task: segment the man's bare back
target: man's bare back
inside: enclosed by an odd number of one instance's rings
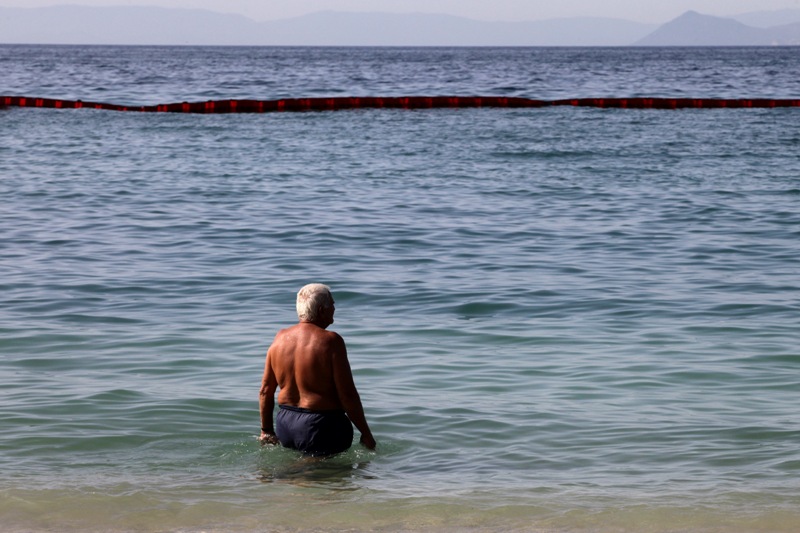
[[[302,289],[298,296],[298,313],[301,313],[301,300],[306,289],[322,292],[322,296],[315,293],[312,297],[325,300],[326,294],[329,301],[323,304],[303,302],[313,310],[306,313],[305,306],[299,323],[280,331],[276,336],[267,353],[260,394],[260,407],[262,423],[261,442],[278,443],[281,430],[279,426],[277,436],[273,428],[274,394],[279,387],[278,402],[282,410],[297,408],[315,414],[343,411],[361,433],[361,443],[370,449],[374,449],[375,442],[365,418],[363,408],[353,378],[344,341],[338,334],[324,329],[332,323],[335,309],[332,297],[325,286],[310,285]],[[287,437],[279,440],[286,446]]]
[[[273,372],[279,386],[278,403],[313,410],[332,410],[345,408],[337,390],[348,388],[347,378],[349,373],[344,342],[338,334],[325,330],[314,324],[302,322],[279,332],[268,352],[267,372]],[[337,387],[337,375],[339,379],[341,387]]]

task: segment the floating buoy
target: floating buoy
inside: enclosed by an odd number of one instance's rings
[[[106,103],[18,96],[0,96],[0,107],[27,107],[69,109],[83,108],[135,112],[198,113],[206,114],[219,113],[256,113],[279,112],[324,111],[385,108],[392,109],[477,108],[536,108],[554,106],[565,106],[630,109],[773,108],[800,107],[800,99],[717,99],[703,98],[699,99],[685,98],[594,98],[543,100],[514,97],[482,96],[446,96],[358,97],[308,98],[269,100],[232,99],[174,103],[145,106],[130,106]]]

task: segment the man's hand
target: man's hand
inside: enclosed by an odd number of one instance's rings
[[[360,443],[368,449],[373,451],[376,447],[376,442],[374,438],[370,435],[366,436],[362,434],[360,439]]]
[[[259,440],[262,446],[267,444],[274,445],[280,444],[277,436],[273,433],[267,433],[262,430]]]

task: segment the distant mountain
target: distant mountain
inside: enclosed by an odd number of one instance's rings
[[[255,44],[262,34],[260,24],[246,17],[202,10],[131,6],[119,7],[91,7],[72,5],[64,5],[40,8],[0,8],[0,43],[60,44],[154,44],[173,45],[196,44]]]
[[[71,44],[198,45],[388,46],[626,46],[632,43],[641,46],[703,46],[800,44],[800,10],[746,13],[734,19],[703,15],[691,11],[661,26],[608,18],[568,18],[520,22],[500,22],[480,21],[452,15],[322,12],[287,19],[258,22],[240,15],[225,14],[204,10],[129,6],[111,7],[93,7],[66,5],[40,8],[0,8],[0,43]]]
[[[792,45],[800,44],[800,22],[777,27],[761,28],[746,25],[736,20],[700,14],[694,11],[690,11],[663,25],[646,37],[634,43],[637,46],[747,46]]]
[[[731,17],[729,17],[749,26],[760,28],[768,28],[796,23],[800,23],[800,9],[784,9],[775,11],[762,11],[750,12]]]
[[[257,22],[243,16],[217,13],[211,11],[146,7],[105,7],[57,6],[42,8],[0,8],[0,43],[74,44],[249,45],[390,46],[625,46],[655,30],[656,26],[623,20],[602,18],[572,18],[525,22],[488,22],[447,15],[321,12],[282,20]]]
[[[480,21],[450,15],[320,12],[300,17],[263,23],[270,42],[276,44],[311,45],[400,46],[406,45],[425,46],[623,46],[648,34],[656,26],[623,20],[603,18],[569,18],[522,22],[496,22]]]

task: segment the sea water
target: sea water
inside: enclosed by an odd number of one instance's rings
[[[11,108],[0,112],[0,525],[2,531],[653,531],[797,531],[800,519],[800,109],[636,110],[565,108],[513,109],[371,110],[252,115],[182,115]],[[663,97],[792,98],[800,97],[800,56],[793,48],[647,49],[507,49],[88,47],[4,46],[0,48],[0,94],[139,104],[221,99],[370,95],[502,95],[538,98],[659,96]],[[329,283],[338,304],[333,329],[343,335],[367,415],[379,444],[374,453],[357,446],[336,458],[309,461],[291,450],[260,446],[257,395],[266,349],[277,330],[295,322],[294,293],[307,282]]]

